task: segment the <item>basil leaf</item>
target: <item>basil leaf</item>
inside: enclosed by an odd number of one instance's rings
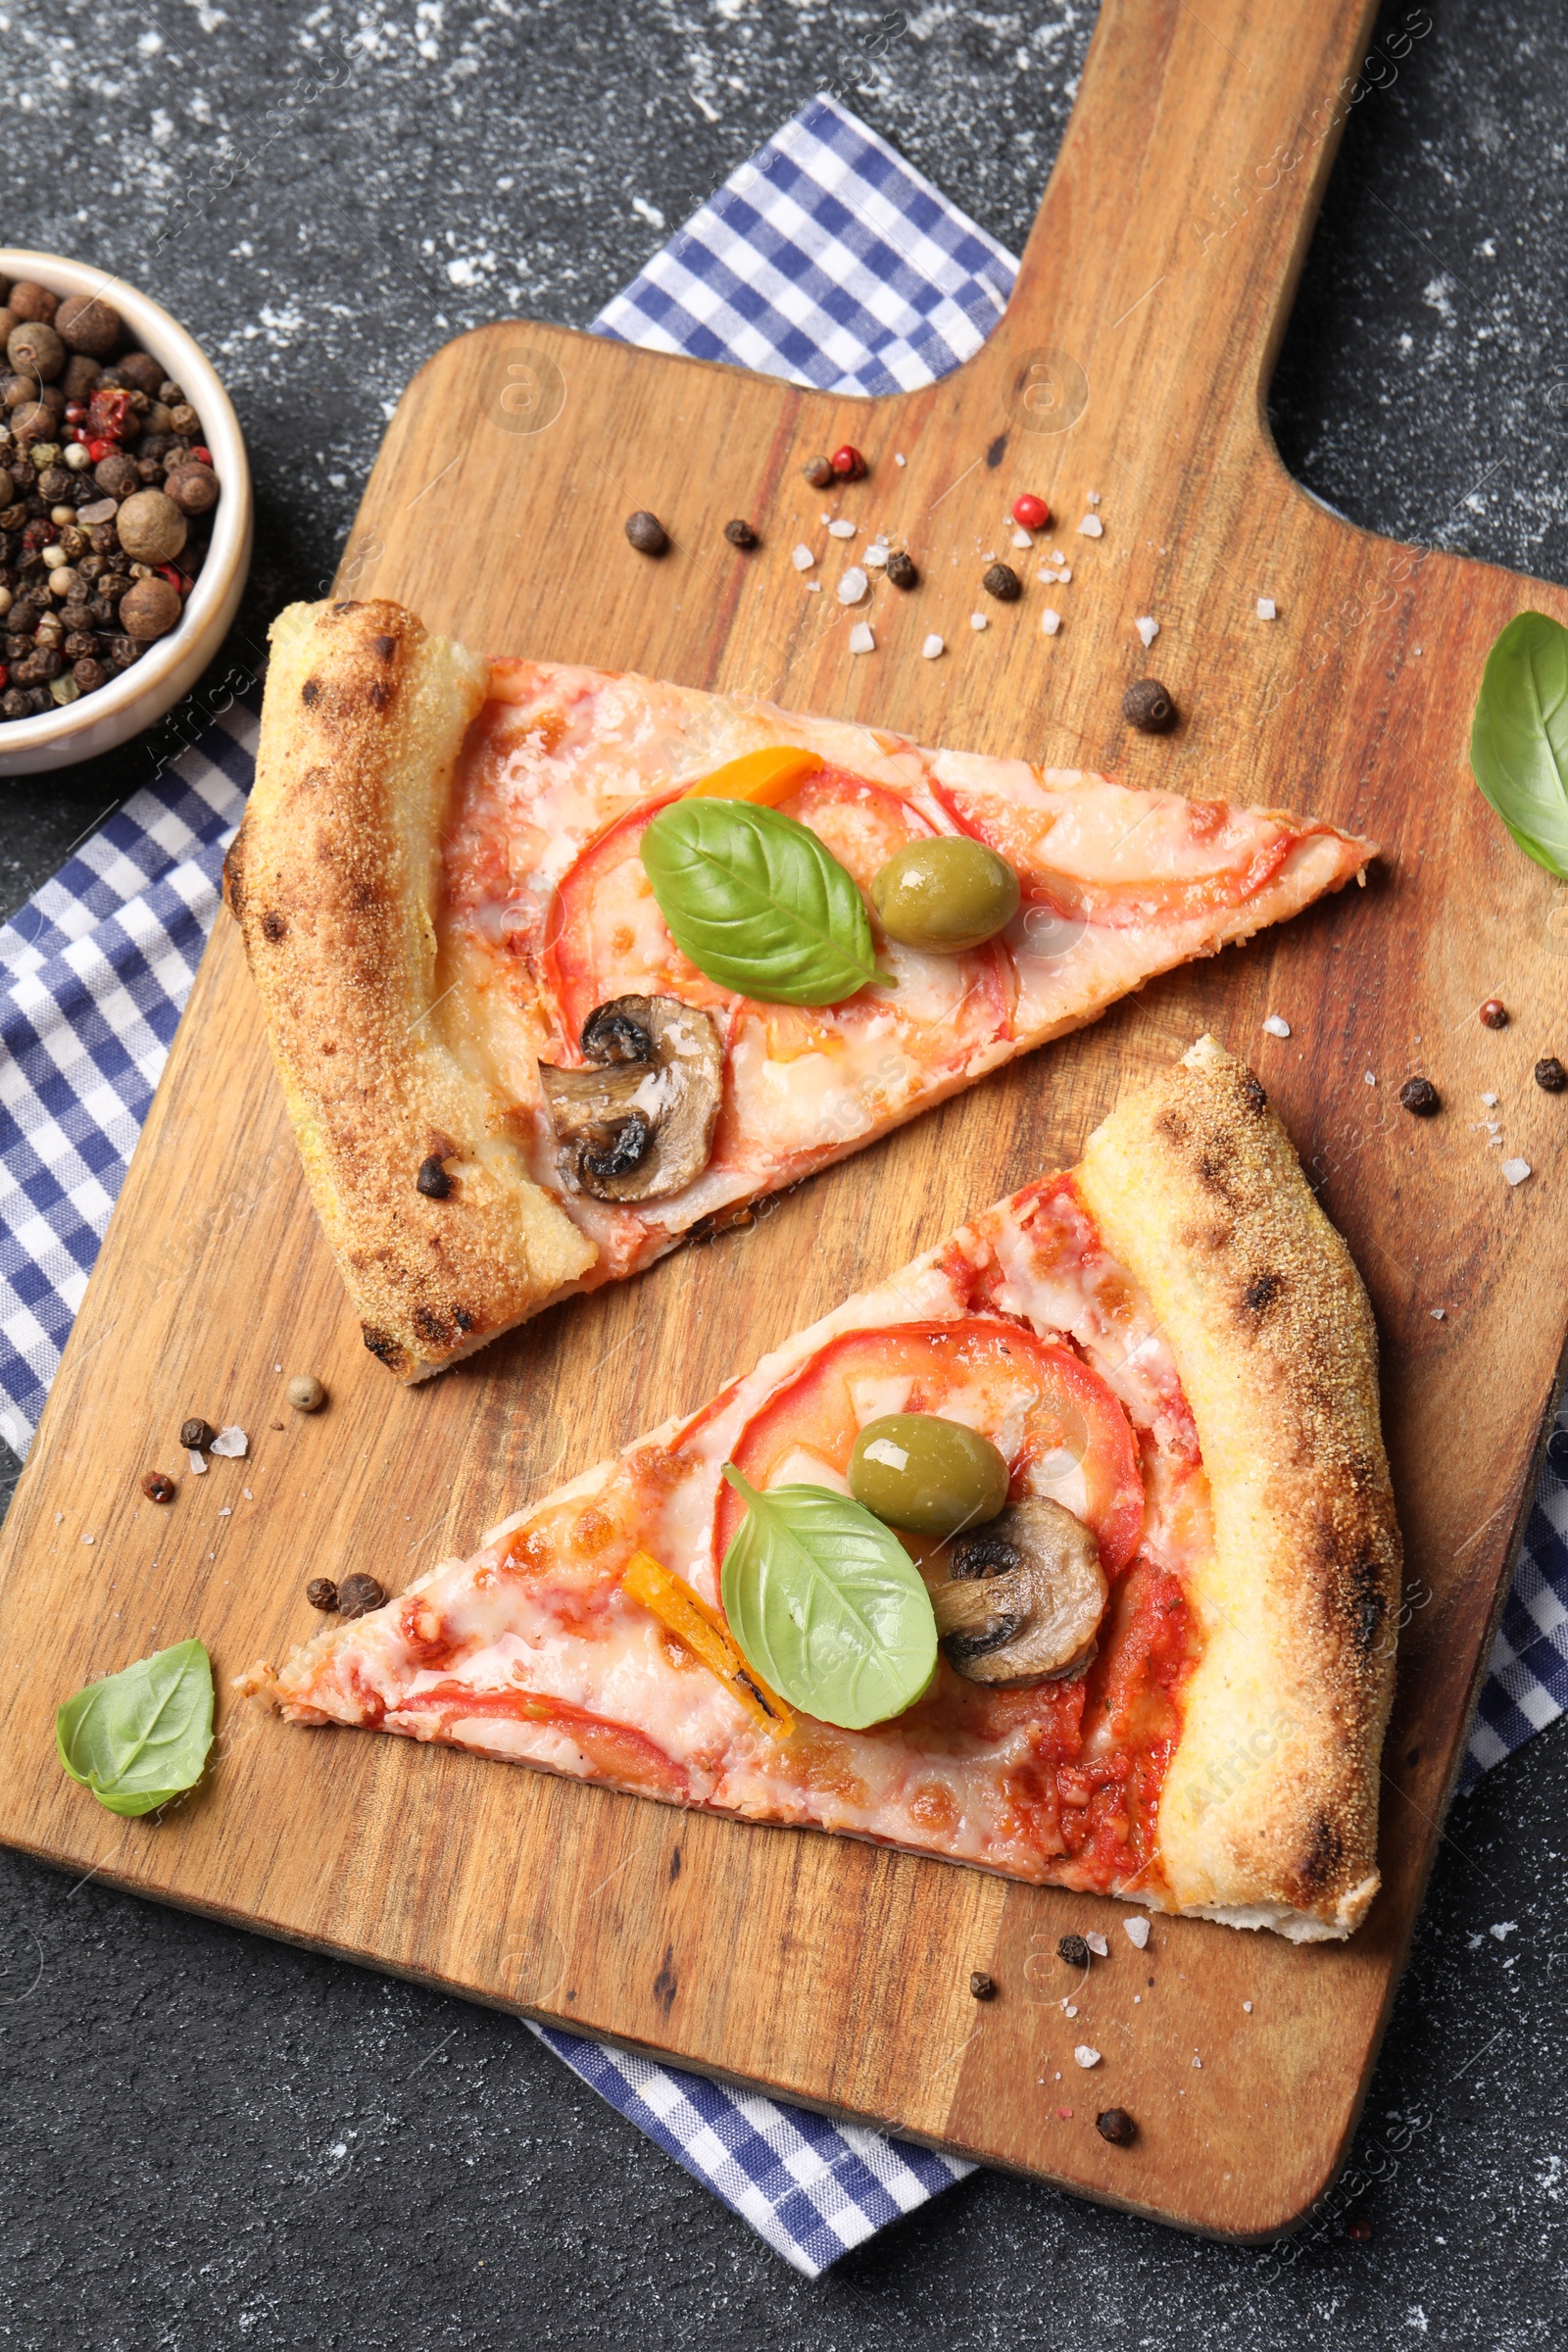
[[[209,1656],[200,1641],[191,1640],[158,1652],[81,1690],[57,1710],[57,1748],[62,1766],[71,1778],[88,1788],[106,1809],[123,1816],[143,1816],[195,1785],[201,1776],[213,1739],[214,1687]]]
[[[830,1490],[801,1484],[759,1493],[728,1463],[721,1474],[750,1506],[721,1565],[721,1596],[731,1633],[763,1681],[800,1710],[842,1728],[858,1730],[899,1714],[921,1694],[936,1668],[937,1639],[932,1605],[919,1572],[896,1536],[864,1506]]]
[[[812,1005],[837,1004],[878,977],[869,918],[856,881],[808,828],[767,806],[699,797],[671,802],[651,820],[641,838],[641,856],[662,913],[678,948],[714,984],[756,1000]]]
[[[1488,658],[1474,714],[1470,759],[1477,785],[1522,850],[1546,870],[1568,879],[1568,628],[1543,613],[1525,611],[1503,627]]]

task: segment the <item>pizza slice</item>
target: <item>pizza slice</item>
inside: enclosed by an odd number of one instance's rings
[[[1378,1765],[1393,1685],[1400,1549],[1379,1424],[1375,1327],[1348,1250],[1324,1217],[1255,1076],[1207,1037],[1152,1086],[1123,1102],[1091,1138],[1077,1168],[1030,1186],[788,1342],[715,1396],[492,1530],[472,1558],[443,1563],[374,1613],[329,1627],[280,1667],[255,1666],[238,1686],[296,1723],[360,1725],[456,1745],[689,1807],[850,1835],[1004,1873],[1312,1940],[1348,1936],[1375,1894]]]
[[[255,788],[225,874],[315,1200],[371,1351],[406,1380],[420,1379],[569,1293],[636,1272],[685,1238],[857,1149],[1020,1053],[1083,1025],[1152,975],[1250,936],[1361,874],[1376,845],[1284,812],[1128,790],[1099,775],[919,748],[898,735],[638,678],[548,663],[481,661],[386,601],[291,607],[274,625]]]

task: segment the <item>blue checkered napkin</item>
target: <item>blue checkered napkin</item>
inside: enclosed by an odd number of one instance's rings
[[[0,1436],[24,1455],[154,1092],[217,910],[222,853],[239,820],[252,773],[256,713],[238,704],[197,748],[124,806],[0,932]]]
[[[835,2125],[810,2111],[785,2106],[760,2094],[741,2092],[566,2032],[536,2025],[531,2030],[586,2082],[700,2180],[717,2192],[785,2260],[807,2277],[816,2277],[843,2254],[976,2168],[866,2128]]]
[[[1546,1458],[1529,1519],[1513,1585],[1505,1605],[1477,1710],[1460,1783],[1460,1793],[1469,1793],[1480,1778],[1568,1707],[1568,1402],[1566,1398],[1546,1449]]]
[[[977,352],[1007,304],[1018,264],[866,127],[829,97],[818,96],[736,172],[595,321],[595,330],[644,347],[733,364],[827,391],[878,395],[924,386]]]
[[[25,1452],[218,908],[220,863],[251,781],[257,713],[242,703],[89,840],[0,934],[0,1438]],[[840,391],[885,392],[930,381],[974,352],[1006,302],[1017,265],[851,116],[820,97],[736,173],[598,321],[600,330],[638,344],[735,363]],[[547,2029],[537,2029],[552,2049],[808,2276],[972,2169],[966,2164]],[[1568,1410],[1553,1443],[1467,1758],[1467,1785],[1568,1706]]]

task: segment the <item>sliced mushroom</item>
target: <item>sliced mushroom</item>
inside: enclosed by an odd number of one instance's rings
[[[665,996],[626,996],[598,1006],[583,1026],[580,1043],[589,1067],[572,1069],[540,1062],[540,1077],[558,1142],[558,1165],[567,1189],[616,1203],[662,1199],[679,1192],[708,1164],[722,1093],[723,1048],[717,1025],[710,1012]]]
[[[1094,1535],[1062,1505],[1045,1496],[1019,1500],[988,1525],[954,1543],[949,1583],[932,1589],[933,1607],[944,1652],[957,1673],[995,1688],[1015,1688],[1084,1672],[1093,1656],[1108,1591]]]

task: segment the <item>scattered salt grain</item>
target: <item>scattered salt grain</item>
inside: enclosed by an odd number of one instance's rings
[[[878,541],[866,547],[862,555],[862,564],[877,568],[882,568],[886,566],[889,552],[886,543]]]
[[[1042,632],[1048,636],[1054,636],[1060,629],[1062,616],[1055,609],[1046,608],[1042,614]]]
[[[1374,1087],[1377,1085],[1377,1079],[1375,1073],[1368,1069],[1364,1074],[1364,1081],[1367,1086]]]
[[[1252,2013],[1253,2008],[1253,2004],[1251,2000],[1245,2000],[1242,2005],[1244,2012],[1249,2014]]]
[[[218,1513],[219,1516],[228,1516],[232,1515],[231,1506],[222,1506]]]
[[[901,467],[905,467],[907,462],[906,457],[901,453],[895,453],[894,463]]]
[[[1034,543],[1032,535],[1026,528],[1019,526],[1011,533],[1011,544],[1015,549],[1026,550],[1031,549]]]
[[[1278,618],[1277,606],[1273,599],[1265,597],[1258,597],[1255,606],[1256,615],[1260,620],[1273,621]]]
[[[983,631],[989,626],[989,620],[987,615],[981,612],[971,612],[970,621],[971,628],[977,632]]]
[[[242,1458],[247,1454],[248,1443],[246,1433],[236,1425],[229,1425],[220,1431],[212,1441],[210,1449],[213,1454],[224,1458]]]
[[[1482,1103],[1489,1107],[1496,1106],[1499,1099],[1495,1093],[1484,1093],[1481,1097]]]
[[[90,1545],[94,1544],[95,1538],[93,1534],[88,1533],[84,1533],[80,1539],[83,1544]]]
[[[813,566],[816,561],[813,551],[804,543],[796,545],[792,553],[792,562],[797,570],[804,571]]]
[[[1091,1951],[1100,1957],[1107,1957],[1108,1947],[1104,1935],[1091,1931],[1085,1936],[1085,1941]]]
[[[1052,551],[1051,558],[1052,563],[1057,565],[1063,564],[1065,561],[1064,552],[1058,548]]]
[[[1135,1947],[1141,1950],[1147,1947],[1151,1931],[1151,1923],[1146,1917],[1136,1916],[1122,1921],[1124,1932]]]
[[[1440,1320],[1446,1320],[1446,1309],[1441,1307],[1430,1310],[1431,1319]]]
[[[812,580],[805,583],[806,590],[809,593],[820,593],[821,585],[819,581]]]
[[[1102,502],[1101,493],[1092,490],[1086,493],[1087,504],[1092,508],[1098,508]]]
[[[1159,633],[1159,623],[1151,615],[1145,615],[1136,620],[1135,625],[1144,647],[1148,650],[1152,644],[1154,639]]]
[[[939,634],[931,633],[924,639],[921,650],[924,658],[931,660],[938,658],[945,652],[945,641]]]
[[[1076,2063],[1085,2070],[1091,2069],[1101,2063],[1101,2053],[1091,2045],[1081,2044],[1075,2046],[1073,2054]]]
[[[1072,577],[1071,568],[1063,564],[1053,565],[1047,564],[1040,567],[1037,576],[1041,584],[1070,584]]]
[[[1078,526],[1078,534],[1095,539],[1103,537],[1103,526],[1098,514],[1091,513],[1084,517]]]
[[[1494,1938],[1500,1942],[1504,1942],[1509,1935],[1518,1932],[1518,1922],[1494,1923],[1489,1930]]]
[[[1510,1186],[1516,1186],[1530,1177],[1533,1171],[1530,1163],[1521,1157],[1505,1159],[1501,1164],[1501,1172]]]
[[[875,650],[875,639],[870,626],[862,622],[857,624],[851,631],[848,642],[851,655],[860,655],[867,654]]]
[[[207,1474],[208,1465],[202,1454],[198,1450],[190,1449],[188,1453],[188,1459],[191,1475],[202,1476]]]
[[[839,601],[846,606],[852,606],[860,602],[867,592],[868,584],[866,573],[859,566],[853,566],[844,573],[838,584],[836,593]]]
[[[1076,2004],[1065,2002],[1063,2004],[1064,2014],[1068,2017],[1075,2017],[1078,2013]]]
[[[857,526],[847,518],[838,518],[828,522],[827,527],[830,536],[840,539],[849,539],[856,535]]]
[[[1290,1024],[1279,1014],[1271,1014],[1264,1019],[1261,1025],[1264,1031],[1272,1036],[1282,1039],[1290,1038],[1292,1032]]]
[[[1195,2050],[1192,2061],[1192,2068],[1196,2070],[1200,2070],[1202,2062],[1199,2053]]]

